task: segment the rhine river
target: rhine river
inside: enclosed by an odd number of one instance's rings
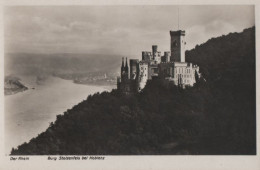
[[[21,82],[30,89],[13,95],[5,96],[5,153],[9,155],[12,147],[15,148],[25,142],[29,142],[31,138],[35,137],[39,134],[47,129],[50,123],[55,121],[58,114],[63,114],[66,110],[71,108],[75,105],[86,99],[88,95],[98,92],[106,91],[107,88],[101,86],[85,85],[76,84],[69,80],[65,80],[58,78],[50,77],[42,82],[37,84],[34,78],[30,77],[23,77]]]

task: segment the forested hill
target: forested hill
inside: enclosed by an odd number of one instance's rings
[[[200,80],[194,87],[183,90],[159,80],[150,81],[141,93],[130,96],[122,96],[117,91],[98,93],[91,96],[63,114],[57,116],[57,120],[50,124],[49,128],[28,143],[23,144],[11,152],[12,155],[26,155],[75,154],[83,155],[87,154],[108,155],[120,154],[125,155],[176,154],[196,154],[205,155],[222,154],[235,155],[239,154],[252,155],[256,154],[256,140],[255,65],[255,28],[245,29],[242,33],[235,33],[212,39],[205,43],[186,53],[188,61],[199,65],[207,82]]]
[[[206,79],[215,80],[220,78],[220,76],[226,74],[226,70],[231,70],[236,71],[234,70],[245,68],[245,71],[249,71],[248,68],[252,72],[246,76],[250,76],[254,77],[255,73],[255,27],[251,27],[253,28],[244,29],[244,31],[240,33],[230,33],[224,36],[209,39],[206,43],[200,45],[196,45],[196,47],[190,51],[186,51],[186,61],[191,62],[200,66],[202,74]],[[240,80],[244,81],[243,79]]]

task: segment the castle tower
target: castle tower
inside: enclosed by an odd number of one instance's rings
[[[170,62],[170,53],[171,52],[168,51],[164,52],[164,56],[161,57],[161,62]]]
[[[152,45],[152,52],[153,52],[153,55],[157,52],[157,49],[158,48],[157,45]],[[154,57],[154,56],[153,56]]]
[[[135,80],[137,76],[138,66],[139,60],[137,59],[130,59],[130,79]]]
[[[160,63],[161,61],[161,52],[160,52],[156,49],[158,49],[158,46],[156,45],[152,45],[152,58],[156,63]]]
[[[186,45],[185,38],[185,31],[179,30],[177,31],[170,31],[171,41],[171,61],[176,62],[185,62],[185,43]]]

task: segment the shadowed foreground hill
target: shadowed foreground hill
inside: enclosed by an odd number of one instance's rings
[[[159,80],[150,81],[141,93],[131,96],[121,96],[117,91],[98,93],[93,95],[64,113],[64,115],[58,115],[56,121],[50,124],[49,128],[28,143],[23,144],[11,152],[12,155],[29,155],[76,154],[82,155],[87,154],[107,155],[122,154],[203,154],[247,154],[251,155],[256,154],[256,121],[255,98],[255,36],[254,28],[250,28],[241,33],[235,33],[210,40],[206,43],[197,47],[193,50],[187,52],[187,60],[200,65],[207,82],[200,80],[194,87],[183,90]]]

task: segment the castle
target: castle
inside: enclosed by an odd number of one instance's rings
[[[171,51],[164,52],[164,54],[162,57],[160,51],[158,51],[157,45],[152,45],[152,51],[142,51],[142,60],[140,61],[137,59],[130,59],[130,74],[129,71],[127,57],[125,63],[122,57],[121,76],[117,78],[117,89],[125,94],[129,94],[137,92],[141,90],[145,87],[147,81],[156,78],[165,79],[180,87],[184,88],[188,86],[193,86],[196,81],[195,77],[196,73],[200,77],[199,71],[199,67],[190,63],[185,62],[185,31],[180,30],[176,31],[170,31],[170,35],[171,39],[170,44]]]

